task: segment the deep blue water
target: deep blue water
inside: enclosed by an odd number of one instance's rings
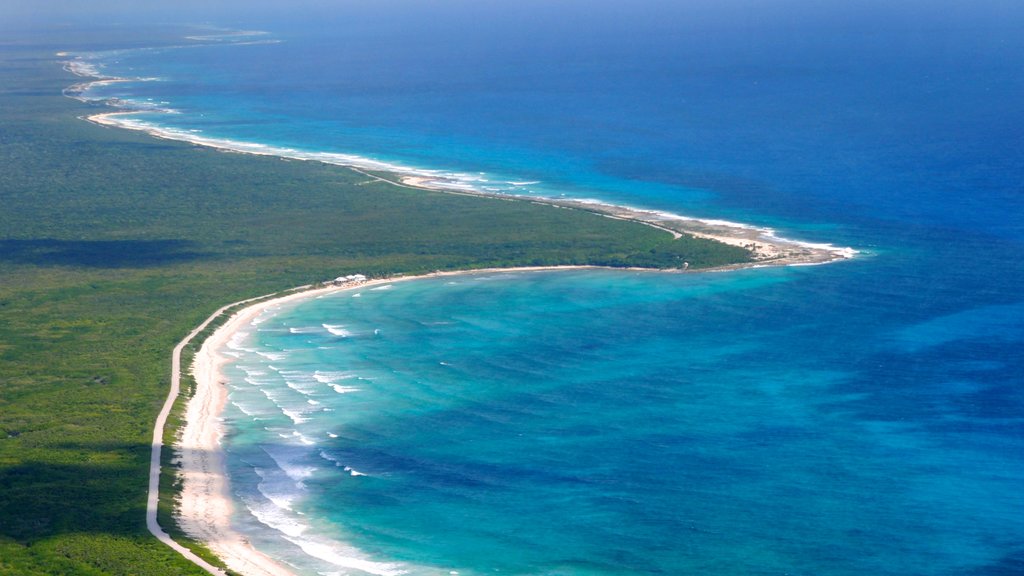
[[[378,5],[223,23],[268,34],[193,42],[190,47],[87,55],[106,75],[160,79],[98,87],[90,95],[152,102],[175,111],[136,118],[180,134],[343,154],[459,174],[473,186],[525,193],[578,196],[776,227],[787,235],[862,249],[861,258],[826,266],[693,275],[599,271],[477,276],[418,281],[312,301],[266,319],[236,343],[229,449],[242,526],[263,547],[312,573],[346,572],[341,557],[371,560],[368,570],[479,574],[1018,574],[1024,572],[1024,356],[1024,266],[1024,11],[994,0],[967,7],[934,3],[832,6],[639,2],[620,6],[574,3]]]

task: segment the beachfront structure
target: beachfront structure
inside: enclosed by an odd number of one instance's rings
[[[367,281],[367,276],[360,274],[351,274],[353,275],[341,276],[337,277],[333,282],[337,284],[356,283],[361,283]]]

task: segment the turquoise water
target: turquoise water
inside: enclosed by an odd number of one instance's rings
[[[832,265],[699,275],[594,271],[473,275],[393,283],[392,288],[342,293],[277,310],[233,341],[227,448],[240,528],[257,544],[307,574],[688,574],[1019,574],[1024,572],[1024,356],[1024,266],[1024,152],[1024,13],[1007,3],[816,6],[651,2],[628,7],[602,3],[352,4],[345,12],[308,8],[272,16],[261,9],[223,24],[267,33],[192,40],[188,47],[78,54],[101,75],[149,79],[93,87],[82,98],[167,110],[133,116],[133,126],[180,138],[303,157],[386,162],[486,191],[583,197],[773,227],[786,235],[861,249],[861,257]]]
[[[286,532],[308,523],[310,539],[329,537],[359,551],[332,544],[338,555],[394,561],[413,573],[608,574],[663,573],[956,574],[996,560],[1022,534],[1018,416],[1005,402],[1014,397],[1023,306],[977,310],[909,324],[896,295],[878,296],[872,307],[902,319],[827,333],[821,327],[848,321],[862,304],[843,294],[855,266],[813,269],[763,270],[706,276],[602,271],[473,275],[393,284],[389,289],[349,291],[289,308],[261,322],[240,344],[242,356],[234,369],[229,446],[236,489],[249,508],[282,516],[263,520]],[[266,548],[302,564],[274,533],[253,525]],[[1018,327],[1003,340],[989,341],[1001,324]],[[289,498],[291,513],[269,503]]]

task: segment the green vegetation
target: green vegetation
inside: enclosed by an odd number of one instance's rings
[[[169,355],[176,342],[222,304],[355,271],[372,276],[494,266],[565,264],[666,267],[688,260],[693,268],[746,260],[744,251],[694,239],[672,240],[668,234],[642,225],[528,203],[430,193],[395,187],[337,167],[223,153],[92,125],[76,117],[97,110],[60,96],[62,88],[73,81],[53,60],[54,49],[7,46],[0,47],[0,543],[0,574],[198,574],[202,572],[148,535],[144,521],[151,427],[169,386]]]

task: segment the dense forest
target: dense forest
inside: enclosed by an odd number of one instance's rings
[[[501,266],[580,264],[671,268],[686,259],[694,269],[746,260],[744,250],[686,237],[679,240],[647,226],[533,203],[435,193],[398,187],[340,167],[220,152],[91,124],[79,118],[101,109],[63,97],[60,90],[74,81],[53,55],[67,43],[48,44],[0,46],[0,314],[0,574],[196,574],[199,570],[148,535],[144,519],[152,423],[168,390],[170,350],[187,332],[224,303],[351,273],[379,276]]]

